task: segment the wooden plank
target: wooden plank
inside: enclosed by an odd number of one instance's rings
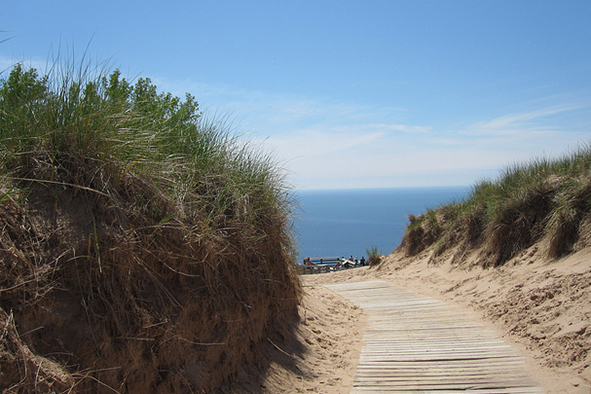
[[[519,388],[509,388],[503,389],[499,388],[489,389],[468,389],[457,391],[459,390],[436,390],[425,388],[409,388],[395,389],[377,386],[378,387],[365,386],[367,387],[361,388],[356,387],[350,392],[353,394],[376,393],[401,394],[417,393],[424,394],[456,394],[460,393],[465,394],[523,394],[540,393],[540,389],[523,387]]]
[[[364,335],[364,344],[360,357],[352,393],[426,393],[448,394],[456,393],[493,394],[525,394],[542,392],[537,384],[525,371],[525,360],[509,346],[465,311],[440,301],[421,296],[404,289],[396,288],[384,281],[373,281],[346,283],[325,286],[369,312],[368,328]]]

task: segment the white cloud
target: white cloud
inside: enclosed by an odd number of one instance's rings
[[[306,146],[313,147],[305,157],[292,159],[287,166],[292,170],[296,186],[311,188],[380,187],[442,185],[469,185],[485,177],[496,177],[499,171],[512,163],[528,161],[535,157],[557,157],[590,139],[588,131],[569,131],[567,126],[544,127],[544,122],[554,121],[553,116],[566,113],[568,109],[556,110],[544,110],[518,115],[509,115],[488,121],[479,122],[460,131],[443,131],[430,127],[378,124],[357,125],[359,134],[339,132],[337,127],[335,133],[299,133],[283,136],[279,151],[281,157],[288,157],[293,147],[304,150]],[[332,148],[341,153],[333,156],[321,153],[330,152]]]
[[[426,119],[424,124],[408,121],[413,113],[396,107],[380,107],[276,93],[239,91],[227,86],[203,86],[190,90],[204,103],[216,106],[220,112],[229,111],[240,123],[237,128],[248,133],[248,138],[274,152],[280,163],[289,173],[289,178],[296,187],[309,188],[389,187],[404,186],[467,185],[485,177],[496,176],[499,170],[514,162],[525,161],[537,156],[557,156],[589,139],[589,130],[573,130],[569,121],[574,113],[578,113],[583,122],[589,122],[580,110],[590,107],[586,102],[554,106],[550,105],[478,121],[460,128],[451,128],[446,125],[439,125],[432,119]]]
[[[396,131],[401,131],[407,133],[427,133],[431,131],[431,128],[429,127],[413,125],[388,124],[387,124],[380,124],[376,125],[376,126]]]
[[[349,131],[345,131],[337,132],[333,130],[328,132],[323,130],[315,129],[307,129],[275,137],[270,137],[269,142],[280,152],[280,156],[290,159],[300,157],[306,159],[327,155],[336,154],[350,154],[352,150],[372,143],[384,136],[384,132],[357,133]]]
[[[522,135],[526,133],[544,134],[554,132],[553,128],[547,124],[549,117],[563,113],[590,107],[590,104],[582,103],[576,104],[545,108],[533,111],[507,115],[490,120],[476,123],[468,127],[465,131],[466,134],[477,135],[493,135],[498,136],[509,135]]]

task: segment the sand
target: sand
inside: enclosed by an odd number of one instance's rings
[[[457,267],[446,261],[437,265],[429,264],[429,253],[412,258],[406,258],[397,253],[390,255],[377,267],[363,267],[338,272],[302,276],[307,294],[301,311],[304,318],[298,331],[305,348],[297,364],[301,366],[301,371],[287,371],[279,366],[272,368],[268,378],[268,392],[277,392],[279,386],[282,392],[347,393],[351,390],[356,366],[362,344],[361,338],[366,322],[364,312],[347,301],[324,288],[323,284],[379,278],[421,294],[473,310],[480,319],[525,357],[531,374],[547,393],[591,394],[591,250],[584,250],[557,261],[547,261],[535,246],[529,249],[501,268],[483,269],[471,265],[469,260]]]
[[[305,285],[306,294],[300,312],[302,319],[296,331],[296,337],[276,347],[281,353],[274,352],[274,358],[262,386],[264,393],[320,393],[331,394],[348,393],[353,386],[353,381],[362,345],[362,338],[367,319],[363,311],[340,296],[321,286]]]

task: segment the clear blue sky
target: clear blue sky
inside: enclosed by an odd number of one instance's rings
[[[58,50],[65,57],[87,53],[94,63],[107,61],[128,77],[149,77],[161,88],[181,96],[190,91],[206,112],[229,115],[237,132],[276,154],[278,162],[288,171],[288,182],[299,188],[343,188],[469,185],[483,178],[495,177],[505,166],[537,157],[555,157],[591,140],[591,1],[495,0],[439,1],[397,0],[205,1],[5,1],[0,11],[1,38],[12,38],[0,45],[0,70],[22,60],[42,69]]]

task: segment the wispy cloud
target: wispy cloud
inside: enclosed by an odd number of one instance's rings
[[[292,166],[297,178],[311,187],[340,187],[401,186],[471,184],[484,177],[494,177],[497,172],[511,163],[529,160],[533,157],[557,157],[590,139],[588,129],[573,129],[563,118],[571,118],[576,111],[587,108],[584,104],[547,108],[516,114],[510,114],[474,123],[458,130],[441,127],[381,123],[358,125],[361,129],[374,130],[373,138],[365,140],[350,139],[350,148],[342,160],[332,161],[324,157],[311,157],[305,162],[295,161]],[[310,140],[323,145],[330,141],[310,136]]]
[[[431,124],[418,124],[412,121],[412,111],[391,107],[380,107],[325,99],[258,91],[240,91],[227,86],[203,86],[191,90],[208,106],[231,113],[239,123],[237,128],[248,133],[248,138],[274,152],[279,161],[289,173],[289,177],[297,187],[313,188],[366,187],[470,184],[485,176],[490,176],[512,162],[526,160],[533,156],[561,154],[567,149],[589,138],[588,130],[572,130],[568,121],[576,114],[580,115],[591,106],[586,100],[559,105],[550,105],[539,102],[533,110],[511,113],[454,128],[431,119]],[[191,85],[184,84],[185,89]]]
[[[186,90],[195,94],[204,109],[213,109],[235,115],[242,125],[252,131],[273,134],[316,127],[327,128],[346,125],[353,127],[359,124],[364,125],[373,124],[374,128],[379,127],[383,128],[388,127],[402,131],[405,126],[396,124],[397,115],[407,111],[400,107],[366,105],[320,97],[313,97],[279,92],[249,91],[222,84],[217,85],[186,81],[178,82],[159,79],[158,84],[175,95],[182,96]],[[390,122],[382,124],[376,123],[377,120]],[[404,131],[419,131],[408,129]]]
[[[427,133],[431,131],[430,127],[414,125],[391,124],[378,124],[375,126],[382,128],[395,131],[401,131],[405,133],[409,133],[413,134],[418,133]]]
[[[580,103],[576,104],[545,108],[533,111],[506,115],[490,120],[476,123],[468,127],[465,131],[466,134],[487,135],[513,135],[527,133],[545,133],[553,131],[553,127],[548,124],[552,116],[564,113],[591,107],[591,103]]]
[[[302,158],[306,160],[313,159],[318,156],[335,154],[350,155],[354,154],[355,149],[359,149],[377,142],[380,138],[384,136],[384,132],[357,132],[338,130],[333,129],[328,131],[316,129],[304,129],[288,134],[268,138],[269,143],[281,152],[281,156],[291,159],[296,158]],[[333,156],[334,159],[339,156]]]

